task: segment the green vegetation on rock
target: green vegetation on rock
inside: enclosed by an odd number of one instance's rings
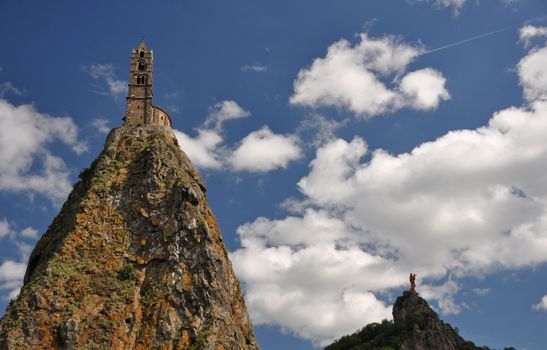
[[[325,348],[325,350],[399,350],[422,349],[449,350],[495,350],[485,346],[476,346],[473,342],[464,340],[452,326],[441,321],[435,311],[431,309],[425,300],[418,296],[418,294],[405,291],[402,296],[398,297],[393,307],[394,321],[385,320],[380,323],[373,323],[350,335],[344,336]],[[502,350],[516,350],[509,347]]]

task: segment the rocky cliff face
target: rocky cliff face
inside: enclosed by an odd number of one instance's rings
[[[452,350],[467,349],[472,345],[467,342],[449,325],[440,320],[436,312],[430,308],[426,301],[416,293],[405,292],[402,296],[398,297],[393,307],[393,315],[394,323],[407,332],[407,334],[400,347],[401,350],[427,350],[431,349],[444,350]]]
[[[114,129],[107,139],[104,150],[90,168],[83,171],[69,198],[32,253],[20,295],[9,307],[0,323],[0,349],[215,349],[258,349],[248,317],[239,284],[234,274],[216,221],[206,202],[204,183],[185,154],[180,149],[170,128],[159,126],[138,126]]]
[[[370,324],[353,334],[342,338],[325,348],[325,350],[489,350],[489,347],[477,347],[473,342],[464,340],[450,325],[440,320],[436,312],[428,305],[426,301],[417,294],[406,291],[402,296],[398,297],[393,307],[393,321],[385,320],[381,323]]]

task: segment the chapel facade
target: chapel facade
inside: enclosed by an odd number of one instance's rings
[[[126,107],[126,113],[124,119],[124,125],[130,126],[147,125],[162,125],[172,127],[172,120],[166,111],[158,107],[153,105],[152,101],[153,91],[152,93],[153,75],[153,51],[148,48],[144,40],[141,41],[137,48],[133,49],[131,53],[130,66],[130,74],[128,84],[128,93]]]

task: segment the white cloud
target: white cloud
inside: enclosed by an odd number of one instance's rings
[[[10,225],[6,218],[5,218],[0,221],[0,238],[4,237],[12,233],[12,231],[10,227]]]
[[[489,288],[475,288],[471,290],[474,291],[472,292],[479,296],[484,296],[490,293],[491,289]]]
[[[457,14],[457,12],[466,2],[466,0],[415,0],[413,1],[422,2],[428,2],[434,4],[436,7],[441,8],[452,8]]]
[[[197,166],[204,169],[220,169],[222,166],[222,159],[219,147],[223,141],[223,139],[219,132],[215,130],[208,130],[198,130],[198,134],[197,137],[193,138],[178,130],[174,130],[174,132],[182,149]]]
[[[47,146],[55,141],[59,141],[71,147],[78,155],[87,150],[87,145],[78,140],[78,130],[71,117],[55,117],[40,113],[31,105],[23,105],[15,106],[6,100],[0,99],[0,191],[15,192],[33,192],[42,194],[57,202],[64,199],[72,187],[70,182],[68,169],[62,159],[51,153]]]
[[[540,37],[547,37],[547,27],[539,27],[531,25],[526,25],[522,27],[521,27],[519,31],[519,35],[520,41],[524,43],[526,47],[529,47],[531,43],[532,39]]]
[[[344,242],[349,229],[345,223],[326,212],[308,209],[302,217],[288,217],[279,221],[260,218],[239,228],[238,233],[244,248],[232,253],[230,257],[240,279],[245,283],[247,304],[254,324],[278,324],[302,337],[313,340],[316,344],[325,345],[335,338],[357,329],[367,323],[391,317],[389,308],[367,289],[372,288],[384,288],[404,277],[384,270],[386,261],[362,250],[353,242]],[[338,249],[335,242],[339,242],[345,249]]]
[[[240,141],[235,148],[231,149],[224,145],[223,125],[225,121],[248,117],[250,113],[242,108],[234,101],[222,101],[210,108],[210,113],[203,125],[197,129],[197,137],[192,137],[179,130],[174,130],[176,136],[182,149],[199,168],[217,170],[229,168],[234,171],[265,172],[280,168],[286,168],[289,162],[301,158],[301,153],[297,136],[275,134],[266,126],[261,129],[252,132]]]
[[[265,126],[260,129],[251,133],[244,138],[230,156],[229,162],[234,170],[238,171],[265,172],[280,168],[286,168],[289,162],[300,159],[302,155],[301,149],[298,145],[298,140],[295,136],[274,134],[268,127]]]
[[[543,238],[541,230],[547,217],[543,188],[536,176],[538,164],[547,164],[547,147],[543,143],[542,133],[547,131],[547,102],[536,102],[533,109],[513,108],[499,112],[491,119],[488,126],[473,130],[454,131],[432,142],[422,144],[410,152],[394,156],[380,150],[374,152],[370,161],[362,164],[359,159],[367,153],[362,141],[358,137],[349,143],[339,139],[318,150],[310,174],[299,182],[299,187],[316,205],[325,206],[341,205],[347,208],[343,218],[354,227],[360,227],[366,237],[386,245],[403,260],[407,259],[431,277],[442,275],[451,270],[459,275],[501,268],[515,268],[545,261],[542,254],[547,253],[547,237]]]
[[[441,73],[431,68],[424,69],[404,75],[409,64],[425,50],[419,45],[412,45],[404,43],[396,37],[369,38],[366,34],[361,34],[359,43],[353,46],[346,40],[341,40],[331,45],[325,57],[315,59],[310,67],[300,70],[294,84],[294,92],[290,99],[291,104],[316,108],[329,106],[347,109],[361,117],[372,117],[395,111],[406,107],[424,110],[436,109],[440,101],[448,99],[449,95],[445,87],[445,80]]]
[[[442,9],[451,8],[456,16],[461,9],[467,2],[467,0],[406,0],[411,3],[420,2],[431,3],[434,7],[438,9]],[[504,6],[509,8],[514,7],[519,4],[522,0],[501,0],[501,2]],[[477,0],[476,3],[480,3]]]
[[[34,247],[35,246],[22,242],[16,242],[17,249],[21,256],[21,262],[25,262],[29,260],[31,254]]]
[[[517,66],[521,84],[524,90],[524,96],[528,101],[532,101],[544,98],[547,96],[547,75],[545,71],[545,67],[547,64],[547,47],[543,47],[541,48],[532,50],[531,53],[522,59]]]
[[[441,312],[446,315],[455,314],[459,314],[462,308],[454,301],[454,297],[461,288],[461,286],[456,282],[452,280],[448,280],[445,284],[439,285],[434,286],[425,284],[420,287],[420,293],[422,297],[428,300],[435,300]]]
[[[539,303],[532,305],[532,309],[536,311],[547,311],[547,295],[545,295],[541,300]]]
[[[349,119],[345,119],[340,121],[329,119],[320,114],[314,113],[303,119],[295,133],[299,135],[312,134],[312,145],[316,148],[334,139],[336,131],[345,125],[346,125]]]
[[[8,290],[8,297],[5,299],[12,299],[16,297],[19,293],[21,287],[23,283],[23,279],[25,274],[26,268],[26,264],[17,262],[10,260],[5,260],[0,266],[0,290]]]
[[[250,72],[264,72],[268,70],[268,66],[264,65],[257,64],[253,65],[245,65],[241,67],[242,72],[243,71]]]
[[[472,130],[456,130],[429,142],[418,145],[410,152],[394,155],[379,149],[370,152],[363,138],[355,137],[350,141],[335,138],[320,147],[310,165],[310,172],[297,183],[303,197],[300,208],[291,200],[290,207],[299,209],[289,217],[278,219],[260,218],[240,226],[238,232],[242,247],[231,254],[234,266],[244,286],[251,316],[255,324],[275,324],[322,345],[341,335],[350,333],[371,321],[378,321],[387,314],[389,308],[378,296],[394,288],[407,288],[409,271],[418,274],[418,292],[434,300],[442,313],[458,313],[462,307],[454,299],[462,287],[458,281],[465,276],[481,276],[495,271],[519,269],[547,262],[547,190],[541,174],[547,173],[547,100],[545,83],[540,79],[531,79],[531,75],[547,75],[547,64],[542,64],[544,48],[531,50],[519,63],[518,72],[527,100],[524,106],[507,108],[494,114],[485,126]],[[347,291],[366,300],[353,305],[352,312],[363,317],[347,317]],[[547,297],[534,308],[547,309]],[[333,305],[344,312],[330,313],[328,307]]]
[[[34,238],[34,239],[38,237],[38,231],[35,229],[31,227],[27,227],[20,232],[20,235],[27,238]]]
[[[10,81],[0,84],[0,98],[5,98],[5,96],[9,93],[19,96],[25,95],[21,89],[15,87]]]
[[[109,125],[109,120],[102,118],[97,118],[93,120],[91,124],[99,133],[103,134],[107,134],[110,132],[111,128]]]
[[[405,96],[407,96],[409,105],[418,110],[432,110],[437,108],[442,100],[447,100],[450,98],[450,94],[445,88],[446,79],[437,71],[431,68],[427,68],[412,72],[403,77],[400,83],[400,89]]]
[[[348,196],[354,191],[353,186],[350,182],[345,181],[348,176],[358,167],[360,158],[367,152],[367,145],[361,138],[355,138],[349,143],[341,139],[333,140],[325,146],[318,149],[316,154],[316,158],[310,162],[311,171],[306,177],[301,179],[298,183],[300,190],[306,194],[313,194],[310,198],[320,202],[337,201]]]
[[[15,298],[18,294],[23,283],[23,280],[26,268],[26,262],[29,258],[33,248],[33,246],[17,240],[18,237],[36,239],[38,231],[32,227],[28,227],[20,231],[18,236],[11,226],[5,218],[0,223],[0,239],[8,235],[11,243],[15,245],[20,255],[20,262],[12,260],[4,260],[0,266],[0,294],[2,294],[1,299],[8,300]]]
[[[250,116],[250,112],[246,111],[233,100],[225,100],[215,104],[213,107],[209,108],[209,115],[206,120],[203,126],[205,128],[209,128],[212,124],[217,130],[221,130],[223,122],[230,120],[244,118]]]
[[[97,82],[101,84],[107,84],[103,87],[99,86],[100,91],[99,89],[98,93],[103,94],[109,95],[115,98],[127,94],[127,81],[120,80],[116,77],[114,65],[110,64],[92,64],[88,66],[81,66],[82,70],[88,74]]]
[[[6,218],[3,218],[0,222],[0,238],[2,238],[8,236],[12,239],[16,238],[16,233],[12,228],[9,222]],[[19,235],[26,238],[37,238],[38,236],[38,231],[35,229],[31,227],[27,227],[19,232]]]

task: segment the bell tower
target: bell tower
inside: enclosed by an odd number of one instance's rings
[[[131,51],[130,68],[130,73],[128,85],[128,92],[125,117],[123,118],[125,126],[150,125],[160,125],[172,127],[172,122],[170,117],[166,111],[158,107],[153,105],[152,101],[153,91],[152,93],[153,73],[153,51],[149,49],[143,39],[137,47]]]
[[[153,61],[153,51],[148,48],[143,39],[136,49],[132,49],[130,64],[130,73],[128,87],[128,92],[126,110],[126,114],[124,120],[126,125],[140,125],[147,124],[153,114],[152,103]]]

